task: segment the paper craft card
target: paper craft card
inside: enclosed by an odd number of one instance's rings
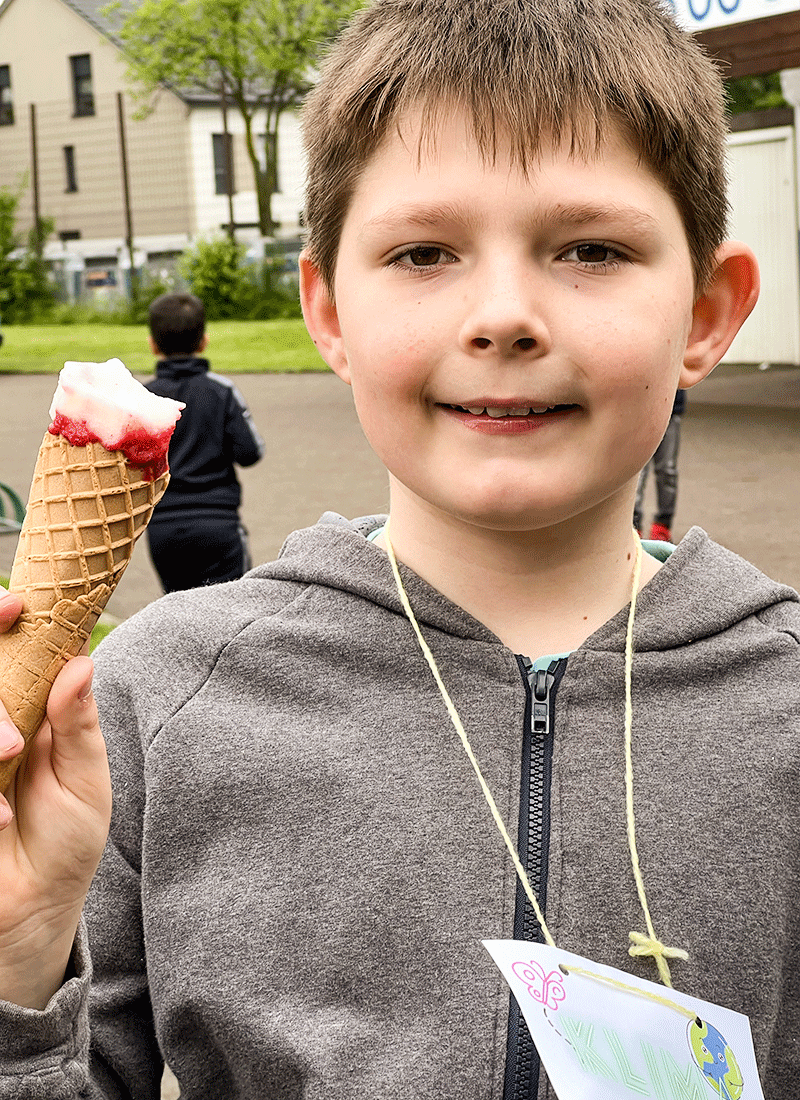
[[[483,942],[514,992],[550,1081],[560,1100],[633,1100],[637,1097],[650,1097],[656,1100],[763,1100],[748,1017],[544,944],[498,940]]]

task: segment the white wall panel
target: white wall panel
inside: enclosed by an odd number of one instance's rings
[[[220,108],[194,106],[191,110],[189,117],[194,188],[197,217],[197,231],[201,234],[217,231],[229,220],[228,196],[215,194],[215,183],[212,134],[223,132],[222,116]],[[235,193],[233,197],[234,216],[235,222],[250,223],[257,221],[257,208],[254,185],[249,174],[242,178],[242,173],[234,171]],[[244,123],[238,111],[230,109],[228,113],[228,130],[234,137],[234,141],[240,140],[244,132]]]
[[[800,364],[800,278],[798,272],[798,228],[794,131],[790,126],[732,134],[728,137],[731,213],[730,236],[750,244],[759,262],[762,286],[759,301],[725,358],[726,363]]]
[[[281,117],[279,126],[278,149],[278,181],[280,190],[273,196],[272,205],[273,217],[284,226],[291,228],[299,225],[301,212],[303,210],[306,173],[306,165],[301,133],[299,115],[292,111],[287,111]]]
[[[219,230],[229,219],[227,194],[215,194],[212,134],[223,132],[221,109],[195,106],[190,113],[191,150],[198,232],[204,234]],[[272,205],[273,218],[290,230],[298,225],[299,213],[303,206],[304,166],[298,120],[294,113],[287,111],[281,117],[278,140],[278,171],[280,191],[273,196]],[[258,220],[257,204],[250,162],[243,155],[244,123],[240,114],[234,107],[228,111],[228,128],[237,147],[235,172],[234,216],[236,223],[252,223]],[[254,124],[256,139],[263,134],[262,116],[257,115]],[[248,234],[240,232],[239,237],[244,240]]]

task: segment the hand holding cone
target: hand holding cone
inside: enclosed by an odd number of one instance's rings
[[[0,699],[27,743],[24,751],[11,761],[0,763],[0,792],[5,792],[45,717],[48,693],[57,674],[66,661],[80,652],[130,560],[135,541],[145,528],[170,479],[166,471],[154,479],[147,470],[129,463],[122,449],[109,451],[98,441],[75,446],[64,437],[47,432],[40,447],[25,518],[12,569],[9,590],[23,596],[23,612],[12,629],[0,637]]]

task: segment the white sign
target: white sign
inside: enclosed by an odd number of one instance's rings
[[[483,941],[515,995],[552,1086],[560,1100],[633,1100],[634,1096],[660,1100],[763,1100],[748,1017],[544,944],[516,941]]]
[[[674,12],[675,19],[681,26],[692,32],[700,31],[736,23],[746,22],[784,13],[800,10],[800,0],[669,0]]]

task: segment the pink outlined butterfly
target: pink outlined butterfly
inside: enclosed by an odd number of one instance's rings
[[[556,1011],[560,1002],[564,1001],[566,994],[561,973],[556,969],[547,974],[539,963],[534,960],[527,962],[519,961],[513,964],[512,969],[515,974],[527,987],[529,993],[533,1000],[547,1008]]]

